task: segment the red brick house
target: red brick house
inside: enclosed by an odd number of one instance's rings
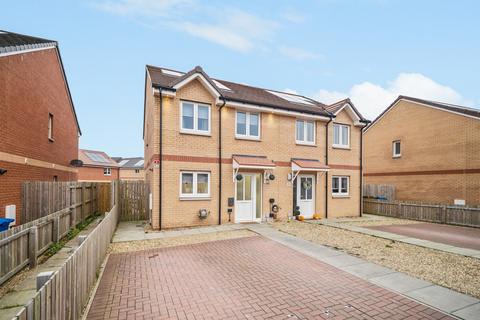
[[[8,211],[9,216],[14,212],[18,220],[21,212],[21,198],[22,182],[34,180],[51,181],[66,181],[77,180],[77,169],[71,166],[70,162],[78,157],[78,140],[81,133],[61,58],[58,43],[54,41],[8,32],[0,30],[0,217],[4,217]]]
[[[79,168],[78,173],[78,181],[101,182],[105,182],[117,180],[119,179],[119,164],[111,158],[103,151],[97,151],[91,150],[79,149],[78,157],[84,164]]]

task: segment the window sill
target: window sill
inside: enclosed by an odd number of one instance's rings
[[[188,131],[180,130],[180,132],[181,134],[190,135],[200,136],[211,137],[211,132],[205,132],[207,133],[202,132]]]
[[[401,158],[401,155],[396,155],[391,157],[394,159],[397,159]]]
[[[351,150],[350,146],[333,145],[332,145],[332,148],[335,149],[347,150]]]
[[[211,199],[211,197],[198,197],[180,196],[179,199],[181,201],[210,201]]]
[[[261,139],[260,138],[244,136],[235,136],[235,139],[238,140],[245,140],[250,141],[261,142]]]
[[[49,142],[53,143],[54,142],[56,141],[52,138],[48,138]]]
[[[296,145],[304,146],[313,147],[317,147],[316,143],[308,143],[304,142],[296,141]]]
[[[332,195],[332,198],[339,199],[347,199],[352,197],[349,195]]]

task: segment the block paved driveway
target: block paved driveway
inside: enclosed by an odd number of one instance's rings
[[[261,236],[242,238],[128,253],[114,254],[110,256],[87,319],[450,319],[446,315],[402,296],[372,284]]]
[[[419,224],[396,225],[377,226],[369,227],[367,228],[389,232],[415,238],[437,242],[459,247],[480,250],[480,228],[463,227],[450,225],[446,225],[431,223],[417,223]]]

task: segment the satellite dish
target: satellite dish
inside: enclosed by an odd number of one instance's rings
[[[70,165],[74,167],[82,167],[83,165],[83,161],[82,161],[78,159],[73,159],[75,160],[71,160]]]

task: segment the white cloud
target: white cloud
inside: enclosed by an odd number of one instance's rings
[[[365,82],[355,85],[347,92],[342,92],[322,90],[313,95],[318,100],[325,103],[332,103],[340,100],[349,97],[363,115],[372,120],[382,112],[387,107],[400,95],[404,95],[444,102],[463,105],[470,105],[471,102],[462,97],[460,94],[450,87],[440,84],[429,78],[419,73],[400,73],[394,80],[389,82],[385,87],[369,82]]]
[[[285,56],[291,59],[300,61],[311,60],[321,58],[321,55],[315,53],[298,47],[281,46],[279,49],[280,53]]]
[[[303,23],[305,20],[305,16],[299,13],[292,10],[293,9],[288,9],[283,12],[281,16],[286,20],[292,23],[297,23],[295,24]]]
[[[184,32],[196,37],[224,46],[230,49],[242,52],[251,51],[255,48],[260,48],[270,41],[274,32],[280,25],[276,22],[262,18],[238,9],[223,7],[214,7],[206,5],[199,6],[194,0],[122,0],[118,2],[100,0],[93,5],[97,9],[118,15],[136,18],[143,24],[155,24]]]
[[[159,16],[167,16],[172,13],[171,10],[176,10],[185,9],[194,5],[193,0],[122,0],[118,1],[111,1],[97,2],[93,3],[93,6],[104,11],[119,15],[128,16],[148,16],[152,17]]]
[[[278,23],[265,19],[263,19],[243,11],[236,9],[223,9],[216,17],[217,22],[211,23],[197,23],[176,21],[172,23],[172,27],[182,30],[194,36],[199,37],[237,51],[246,52],[253,50],[256,47],[260,47],[264,42],[268,42],[272,34],[278,27]]]

